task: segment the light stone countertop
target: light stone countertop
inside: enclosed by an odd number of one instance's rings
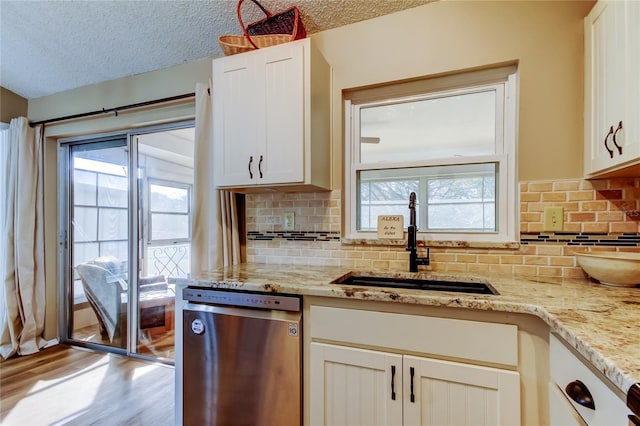
[[[561,337],[625,394],[632,384],[640,382],[640,288],[607,287],[587,280],[576,279],[482,276],[467,274],[449,274],[424,272],[416,273],[387,273],[360,271],[353,271],[357,275],[450,279],[488,282],[498,291],[500,295],[485,295],[461,293],[345,286],[334,285],[329,283],[352,272],[346,268],[284,265],[243,264],[236,267],[203,273],[196,279],[175,279],[175,284],[215,288],[224,288],[251,291],[272,292],[384,302],[529,314],[537,316],[547,323],[552,331]]]

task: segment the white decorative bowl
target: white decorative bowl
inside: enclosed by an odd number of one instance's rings
[[[602,284],[612,286],[617,286],[632,287],[640,284],[640,253],[624,252],[599,252],[595,253],[575,253],[577,262],[588,275],[597,280]]]

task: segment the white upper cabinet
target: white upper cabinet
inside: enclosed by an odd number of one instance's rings
[[[215,183],[219,187],[241,189],[259,186],[330,189],[329,137],[330,133],[330,68],[320,53],[311,43],[310,38],[213,60],[213,118]]]
[[[585,173],[587,177],[595,177],[640,163],[640,1],[620,1],[600,0],[585,19]]]

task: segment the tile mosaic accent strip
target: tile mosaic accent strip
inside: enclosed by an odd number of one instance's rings
[[[640,233],[626,233],[620,234],[598,233],[577,233],[558,232],[554,233],[521,233],[520,240],[521,244],[559,243],[574,246],[609,246],[632,247],[640,247]]]
[[[571,246],[609,246],[632,247],[640,247],[640,233],[628,233],[616,235],[604,233],[572,233],[559,232],[555,233],[522,233],[520,237],[520,243],[525,245],[530,244],[539,244],[543,243],[564,244]],[[248,234],[248,239],[252,241],[271,241],[275,240],[298,241],[316,241],[321,242],[341,240],[339,232],[315,232],[293,231],[265,232],[251,231]]]
[[[332,231],[322,232],[290,231],[260,232],[256,231],[248,231],[247,236],[248,240],[255,241],[263,240],[264,241],[283,240],[292,241],[317,241],[321,242],[332,241],[340,241],[340,232],[330,232]]]

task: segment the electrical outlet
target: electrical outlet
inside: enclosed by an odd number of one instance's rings
[[[563,231],[563,207],[544,207],[544,216],[543,231]]]
[[[287,230],[290,231],[294,230],[295,223],[295,219],[294,212],[285,212],[284,215],[283,230]]]

